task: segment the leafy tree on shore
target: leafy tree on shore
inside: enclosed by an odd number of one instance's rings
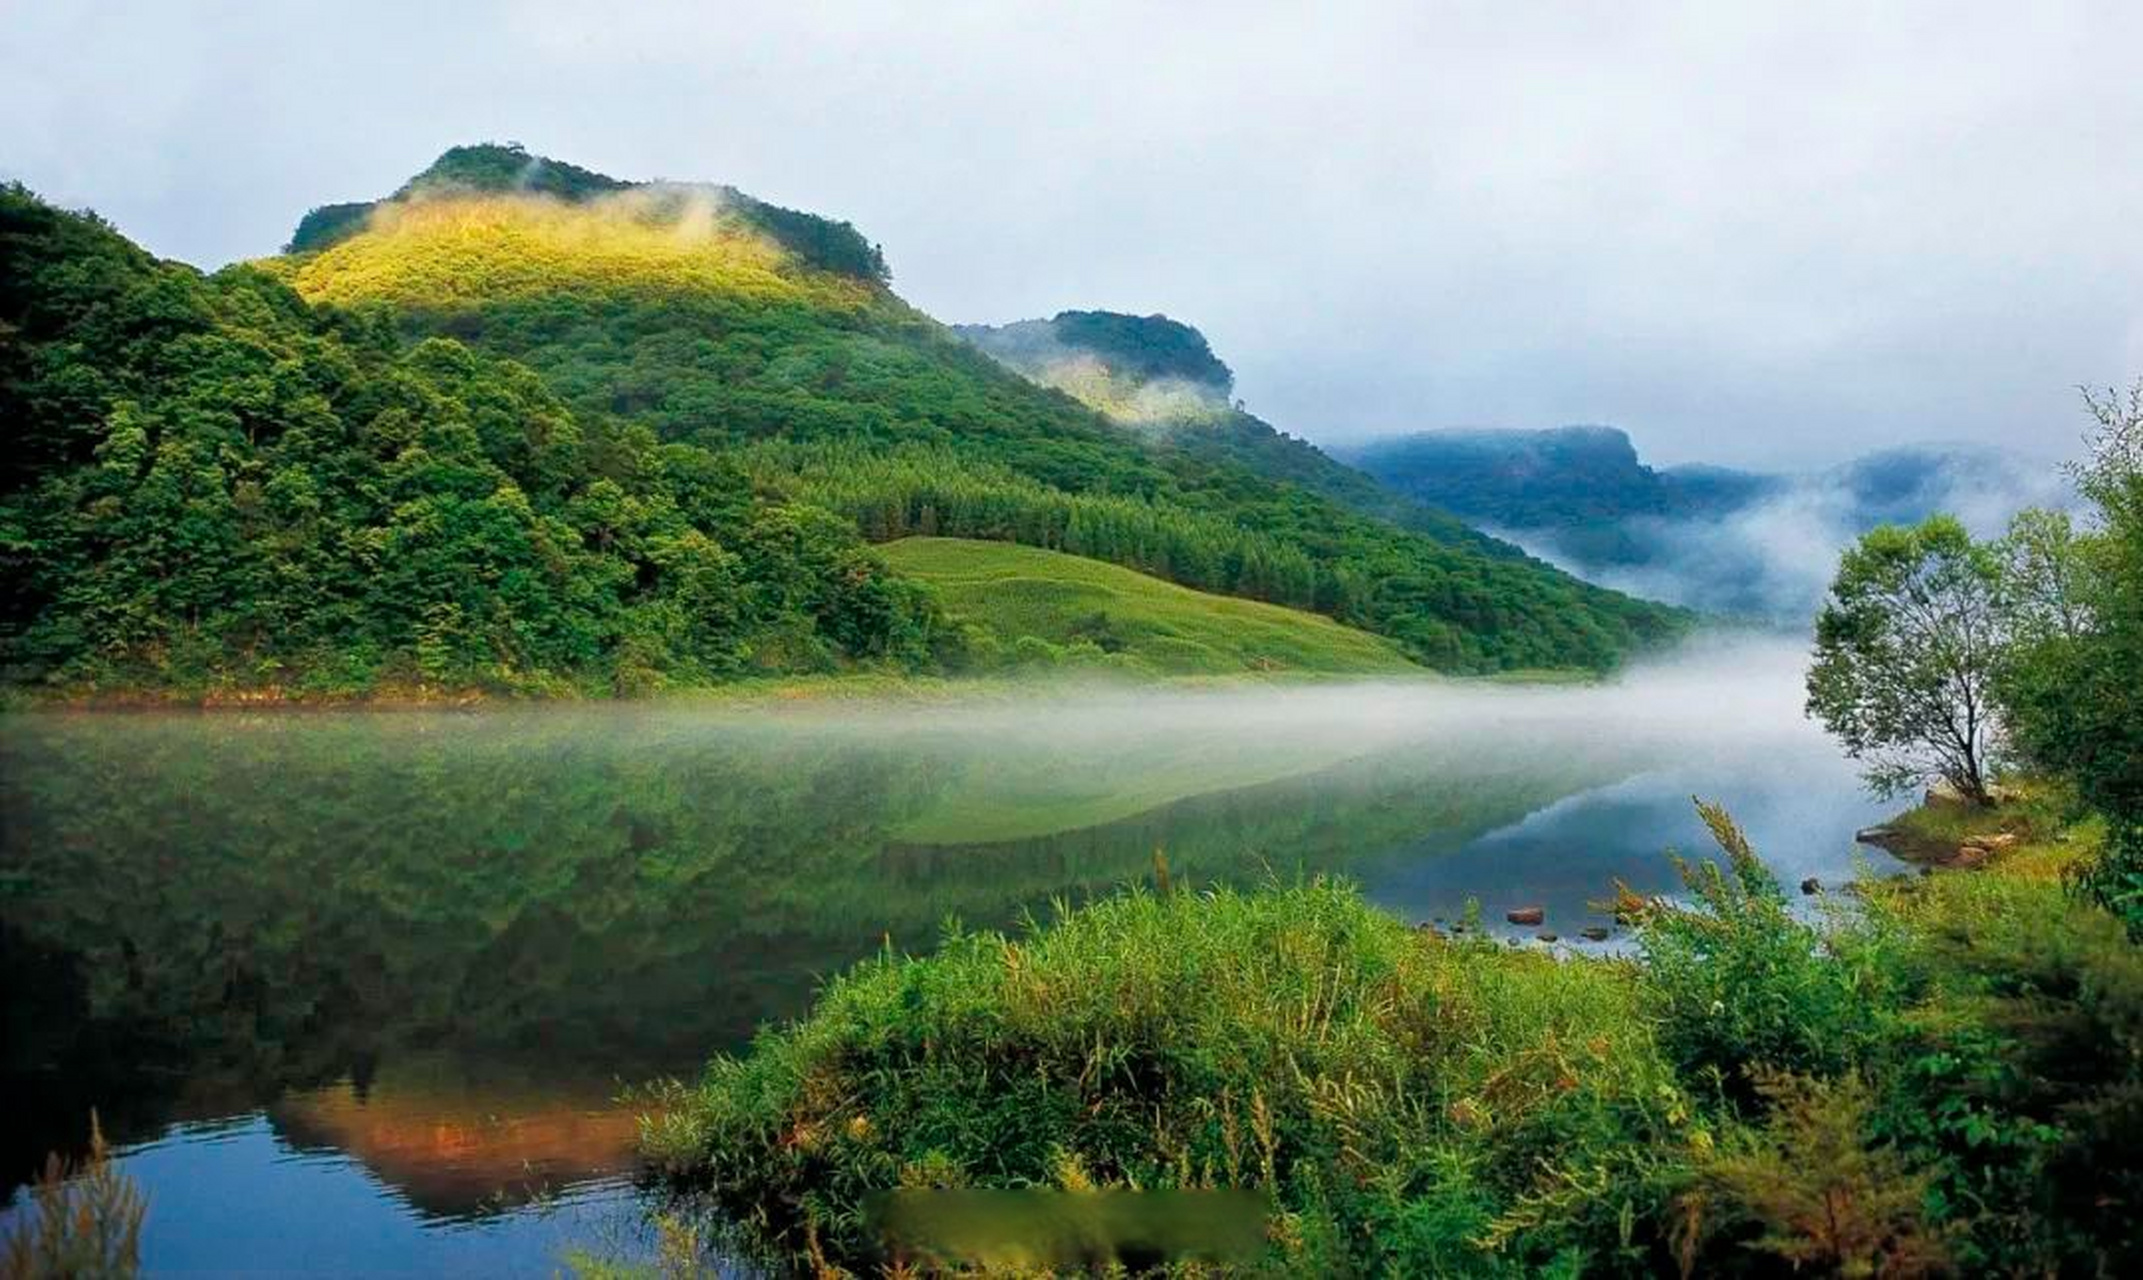
[[[2096,423],[2087,457],[2076,469],[2079,490],[2092,506],[2098,528],[2077,538],[2041,537],[2033,597],[2059,607],[2040,606],[2041,624],[2024,632],[2003,667],[2000,693],[2014,746],[2025,761],[2069,779],[2085,803],[2105,814],[2111,826],[2108,855],[2085,877],[2087,887],[2143,932],[2143,379],[2125,391],[2085,392],[2087,406]]]
[[[1896,794],[1927,778],[1942,778],[1966,796],[1983,803],[1987,797],[1990,749],[1996,725],[1992,684],[2005,639],[1998,560],[1952,517],[1938,516],[1912,528],[1888,526],[1873,530],[1845,552],[1817,625],[1815,659],[1807,680],[1808,707],[1865,767],[1868,783],[1882,794]]]

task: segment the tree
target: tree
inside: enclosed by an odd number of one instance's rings
[[[1807,679],[1807,709],[1843,742],[1849,755],[1865,764],[1867,781],[1880,794],[1894,795],[1923,780],[1939,777],[1976,802],[1986,803],[1989,751],[1996,727],[1990,686],[2006,639],[1998,559],[1951,516],[1936,516],[1915,527],[1878,527],[1845,552],[1816,627],[1816,658]]]
[[[2086,406],[2096,422],[2086,459],[2074,469],[2079,491],[2092,506],[2096,529],[2071,540],[2062,572],[2039,577],[2058,585],[2031,593],[2041,600],[2064,593],[2074,602],[2067,624],[2024,629],[2003,664],[1997,690],[2017,752],[2036,767],[2061,775],[2074,785],[2082,801],[2105,814],[2111,824],[2108,856],[2084,875],[2087,887],[2143,935],[2143,378],[2125,392],[2085,393]]]

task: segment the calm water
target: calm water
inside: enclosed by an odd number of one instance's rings
[[[1850,833],[1878,816],[1845,764],[1798,716],[1798,657],[1776,648],[1701,653],[1604,688],[1360,686],[1204,695],[1109,692],[935,706],[735,710],[616,708],[457,713],[16,716],[0,722],[0,965],[8,1017],[3,1069],[11,1116],[0,1150],[0,1184],[12,1200],[47,1150],[79,1147],[92,1105],[151,1200],[143,1250],[152,1270],[553,1274],[569,1248],[633,1257],[647,1249],[645,1218],[631,1185],[633,1124],[622,1086],[696,1071],[711,1052],[740,1048],[757,1025],[802,1012],[817,980],[885,944],[927,950],[947,919],[1001,926],[1149,875],[1159,847],[1179,884],[1342,872],[1408,920],[1537,904],[1569,939],[1618,877],[1644,892],[1673,887],[1665,849],[1706,850],[1689,796],[1727,801],[1783,876],[1843,879],[1854,864]]]

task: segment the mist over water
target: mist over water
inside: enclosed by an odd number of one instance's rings
[[[0,952],[11,1031],[0,1073],[22,1119],[0,1143],[0,1184],[14,1190],[48,1150],[78,1145],[92,1105],[151,1196],[146,1255],[173,1265],[243,1254],[262,1266],[482,1268],[548,1275],[563,1240],[631,1220],[632,1112],[615,1101],[620,1083],[696,1073],[711,1053],[740,1050],[758,1025],[803,1014],[820,981],[884,947],[928,951],[948,920],[1001,928],[1152,878],[1159,849],[1178,888],[1340,874],[1406,921],[1540,905],[1566,948],[1619,878],[1647,894],[1675,887],[1664,849],[1706,850],[1689,796],[1727,803],[1785,878],[1843,879],[1855,865],[1850,833],[1875,815],[1844,760],[1800,714],[1801,646],[1745,636],[1706,640],[1597,684],[1521,685],[1449,680],[1196,689],[1063,686],[1035,693],[765,707],[634,704],[457,713],[33,715],[0,720]],[[269,1207],[237,1217],[187,1208],[210,1203]]]

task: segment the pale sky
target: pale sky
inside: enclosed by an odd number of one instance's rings
[[[2143,375],[2143,9],[2135,3],[1448,4],[932,3],[226,3],[0,0],[0,172],[64,204],[93,207],[154,251],[207,266],[275,251],[309,205],[383,195],[453,143],[504,140],[622,177],[725,181],[771,201],[850,219],[884,246],[901,293],[945,321],[1004,321],[1082,306],[1168,314],[1204,329],[1253,409],[1294,433],[1329,442],[1430,427],[1616,423],[1657,461],[1814,464],[1891,443],[1952,439],[2066,454],[2082,427],[2072,387]]]

